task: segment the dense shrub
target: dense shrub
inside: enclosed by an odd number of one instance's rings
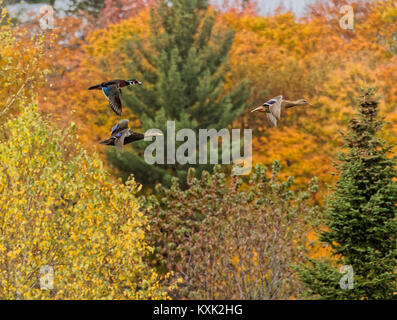
[[[194,170],[190,169],[188,177],[189,189],[181,190],[178,182],[175,178],[170,189],[158,185],[154,195],[141,199],[143,207],[151,225],[150,242],[156,248],[152,258],[159,268],[165,272],[172,271],[184,281],[179,291],[173,293],[176,298],[223,299],[287,299],[299,292],[300,288],[291,265],[300,260],[306,250],[305,239],[307,219],[315,213],[310,204],[309,193],[294,193],[291,189],[293,178],[283,181],[278,180],[279,164],[275,161],[270,179],[267,174],[266,167],[257,165],[247,185],[240,178],[235,176],[230,179],[217,168],[212,176],[204,170],[201,179],[194,178]],[[316,185],[311,185],[311,191],[316,192]]]

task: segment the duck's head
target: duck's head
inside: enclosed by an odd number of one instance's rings
[[[305,99],[299,99],[298,101],[297,99],[297,103],[298,105],[302,105],[309,104],[307,105],[314,106]]]
[[[128,80],[128,83],[131,85],[136,85],[134,84],[142,85],[142,82],[141,82],[136,79],[130,79],[132,80]]]

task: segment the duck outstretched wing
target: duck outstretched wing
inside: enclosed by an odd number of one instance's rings
[[[117,115],[121,115],[122,111],[122,98],[121,89],[115,84],[116,85],[112,85],[104,87],[102,89],[108,101],[111,108]]]
[[[125,138],[130,134],[129,131],[129,129],[126,129],[117,134],[118,137],[115,143],[115,147],[120,151],[122,148],[123,147]]]
[[[98,85],[91,86],[87,89],[90,90],[94,90],[98,89],[98,90],[102,89],[102,84],[100,84]]]
[[[115,139],[116,138],[112,137],[111,138],[104,140],[100,141],[99,144],[108,145],[114,145]]]
[[[280,120],[281,114],[281,109],[282,99],[283,99],[281,95],[278,96],[268,101],[267,103],[269,106],[269,110],[274,117],[278,120]]]
[[[277,127],[277,118],[271,113],[266,113],[267,118],[271,124],[275,127]]]
[[[125,138],[125,143],[123,144],[128,144],[132,142],[144,139],[144,134],[132,131],[133,130],[130,130],[130,134]]]

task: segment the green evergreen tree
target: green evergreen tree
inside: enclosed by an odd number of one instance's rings
[[[377,133],[383,125],[383,121],[378,119],[378,102],[373,98],[374,90],[372,88],[360,98],[359,117],[350,121],[348,133],[343,135],[348,151],[339,155],[341,163],[337,165],[339,179],[329,199],[325,215],[326,231],[320,232],[320,240],[332,248],[333,261],[315,260],[309,258],[309,263],[299,267],[299,275],[308,288],[311,295],[318,295],[324,299],[396,299],[397,286],[396,279],[396,236],[397,232],[396,221],[397,184],[396,177],[396,157],[387,157],[392,147],[378,137]],[[342,289],[340,281],[345,282],[344,275],[336,268],[336,264],[340,267],[344,265],[352,266],[353,276],[353,288]]]
[[[222,30],[215,27],[216,17],[214,12],[208,8],[207,0],[158,0],[151,12],[151,35],[148,41],[138,38],[132,42],[126,44],[126,51],[130,58],[127,67],[129,74],[143,81],[143,86],[124,92],[126,105],[139,117],[143,131],[152,128],[158,128],[164,132],[166,142],[166,121],[171,120],[176,122],[176,131],[182,128],[190,128],[197,134],[199,128],[212,129],[225,128],[243,112],[248,95],[248,82],[233,83],[231,88],[225,88],[225,79],[229,71],[228,57],[234,38],[234,32],[230,30]],[[121,176],[126,179],[132,172],[138,181],[146,186],[161,182],[170,185],[171,177],[176,176],[185,181],[188,165],[148,165],[143,158],[143,152],[148,142],[133,143],[133,151],[127,147],[124,153],[120,155],[109,149],[108,156],[112,164],[118,168]],[[197,166],[196,170],[200,172],[209,166]]]

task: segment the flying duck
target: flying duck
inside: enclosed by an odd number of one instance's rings
[[[129,121],[128,119],[121,119],[116,125],[112,127],[111,134],[110,138],[99,142],[99,144],[109,145],[114,146],[120,151],[124,145],[128,144],[132,142],[144,139],[145,137],[158,136],[162,136],[162,133],[148,133],[144,134],[135,132],[128,127]]]
[[[308,101],[304,99],[300,99],[295,101],[284,100],[282,96],[280,95],[267,101],[262,105],[252,110],[251,112],[255,112],[257,111],[261,112],[265,112],[268,119],[274,127],[277,127],[277,122],[280,118],[285,109],[288,109],[298,105],[308,104],[312,106]]]
[[[113,80],[101,83],[101,84],[89,87],[88,90],[102,90],[105,96],[109,102],[111,108],[117,115],[121,115],[122,111],[122,97],[121,88],[127,86],[136,84],[140,85],[143,83],[135,79],[130,80]]]

